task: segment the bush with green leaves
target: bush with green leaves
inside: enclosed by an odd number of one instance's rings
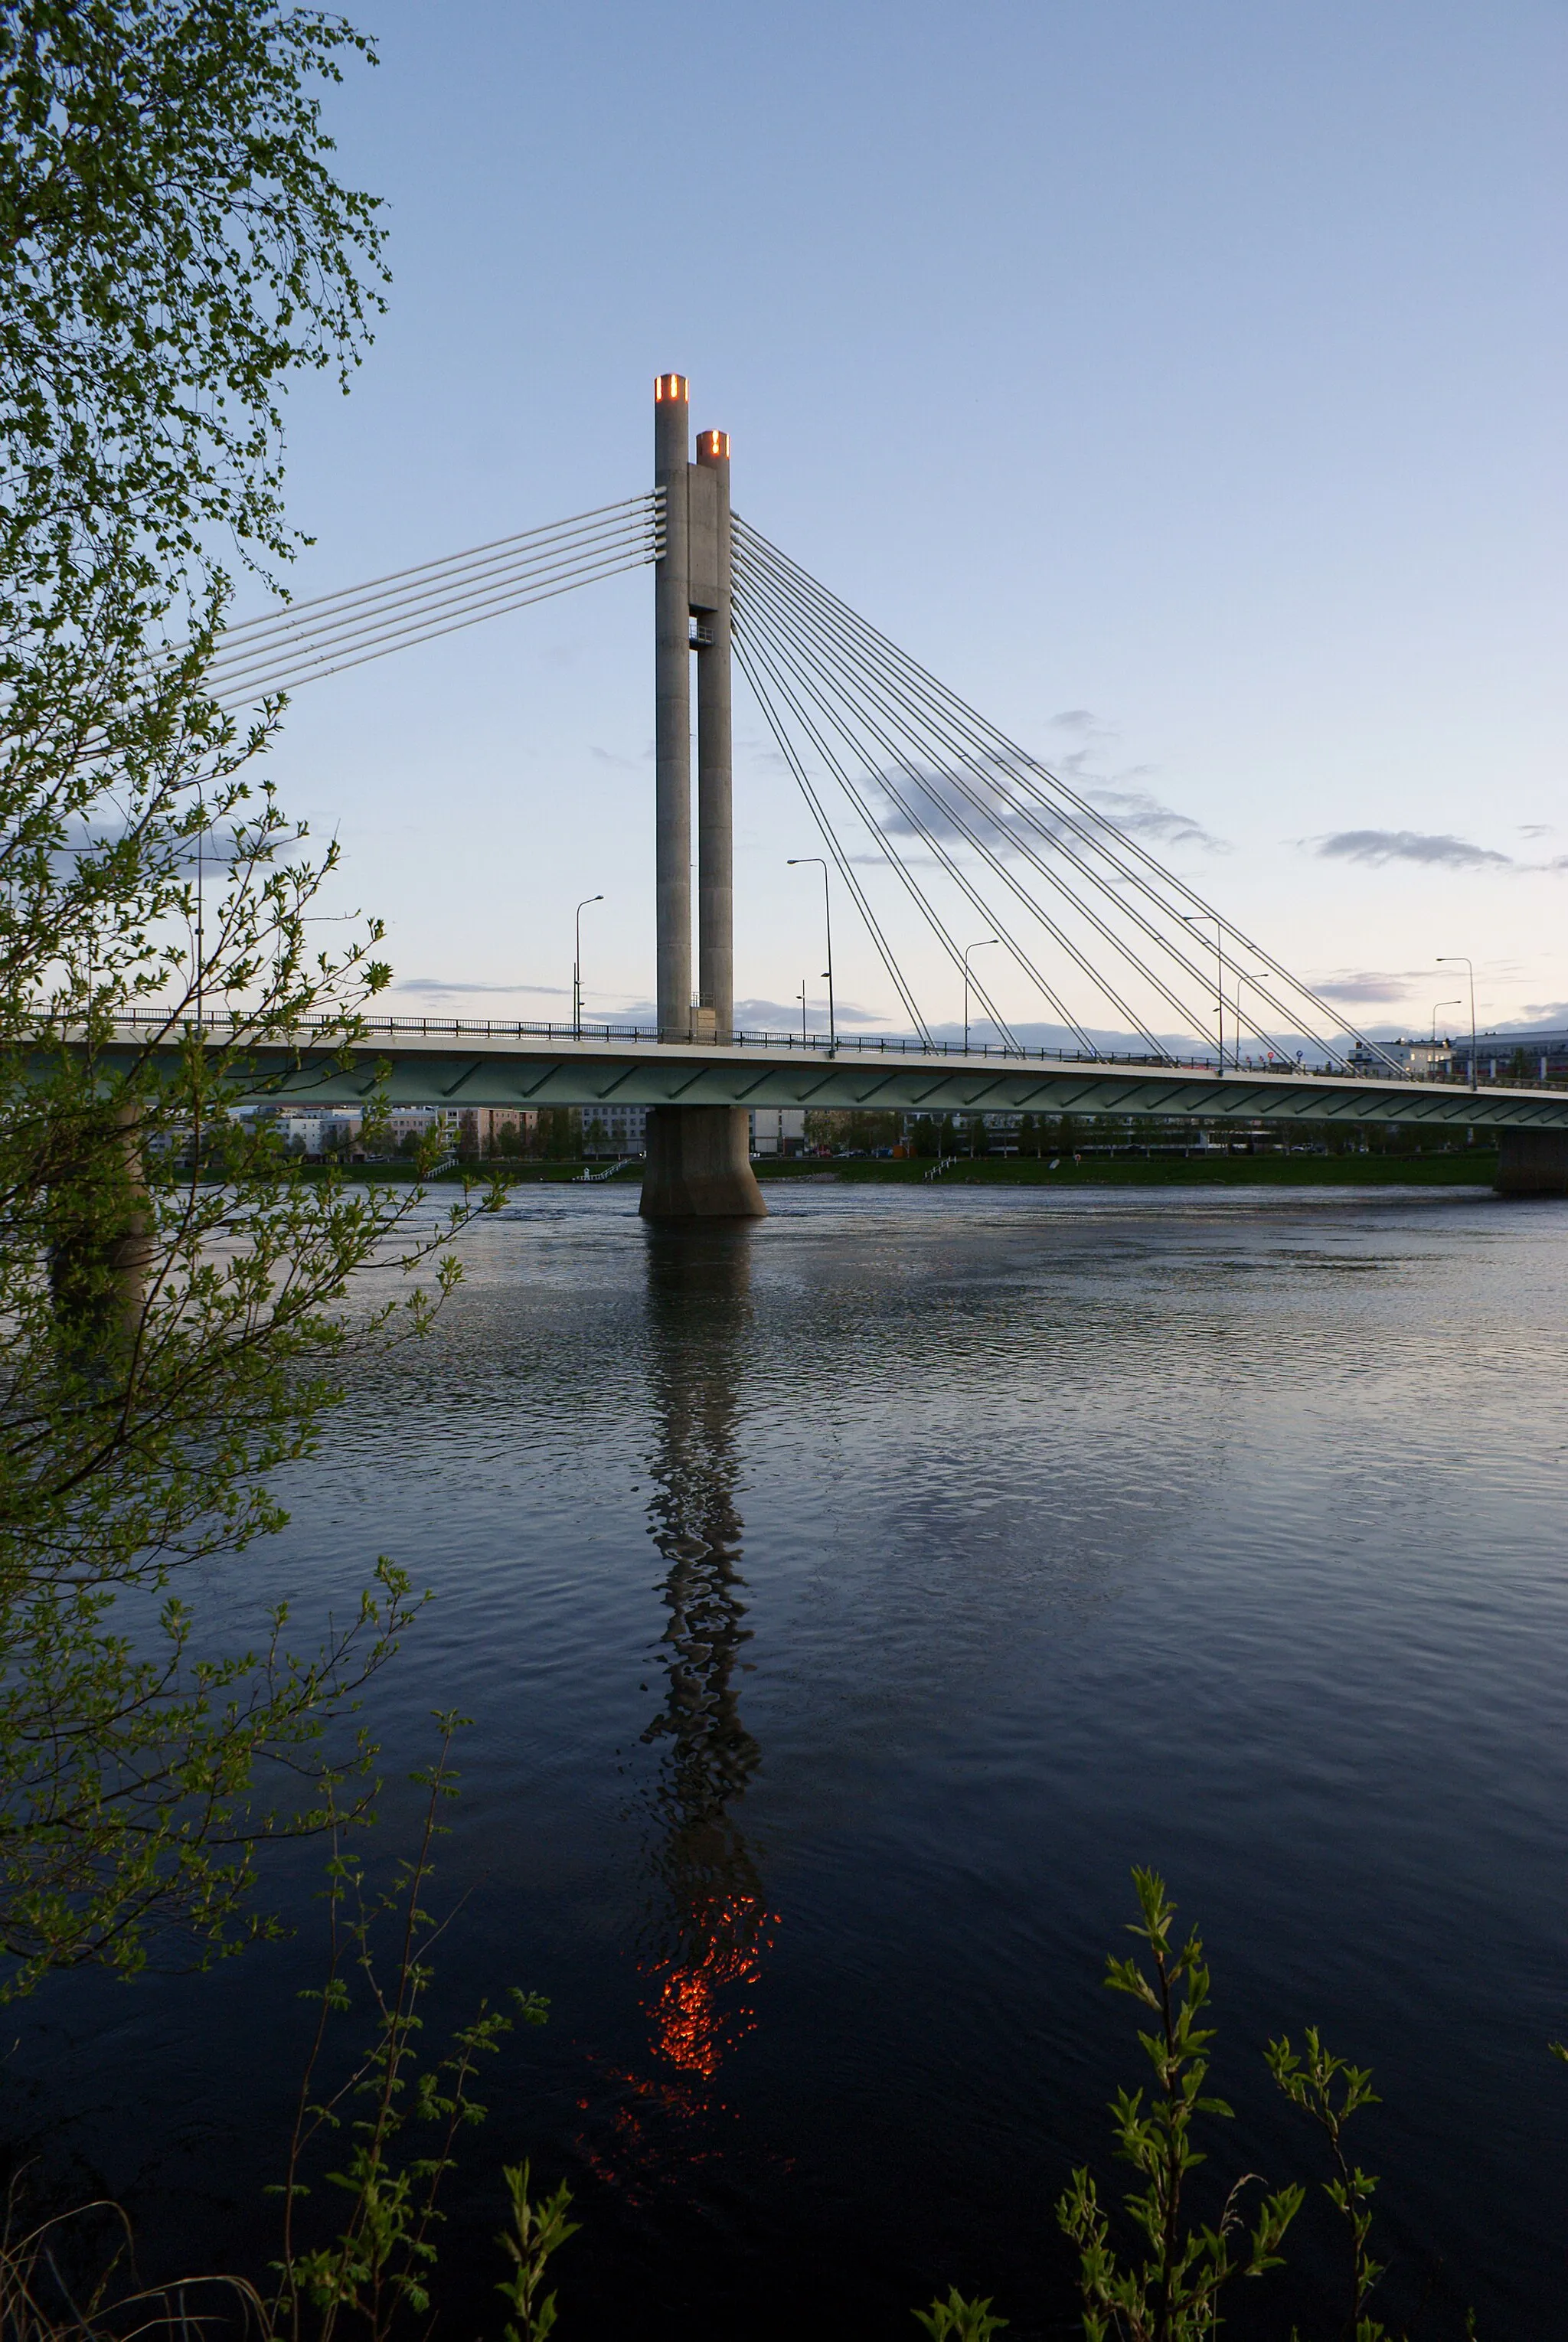
[[[1076,2248],[1084,2342],[1211,2342],[1222,2325],[1222,2306],[1238,2281],[1261,2280],[1285,2266],[1284,2241],[1308,2199],[1308,2186],[1296,2180],[1274,2190],[1256,2173],[1241,2173],[1218,2194],[1207,2187],[1208,2217],[1194,2206],[1194,2178],[1209,2154],[1198,2142],[1201,2127],[1231,2120],[1233,2108],[1208,2087],[1213,2027],[1203,2022],[1212,1982],[1198,1933],[1174,1940],[1175,1907],[1160,1876],[1141,1867],[1133,1873],[1140,1916],[1129,1925],[1144,1955],[1108,1958],[1105,1984],[1147,2013],[1138,2037],[1154,2079],[1134,2089],[1120,2088],[1110,2106],[1117,2157],[1134,2175],[1117,2206],[1108,2207],[1087,2165],[1076,2168],[1056,2207],[1058,2224]],[[1313,2122],[1328,2150],[1329,2176],[1320,2184],[1343,2240],[1342,2302],[1323,2331],[1323,2342],[1411,2342],[1406,2328],[1390,2326],[1372,2305],[1387,2267],[1372,2250],[1372,2201],[1378,2179],[1350,2157],[1343,2135],[1352,2116],[1379,2102],[1369,2073],[1326,2049],[1316,2027],[1308,2027],[1299,2052],[1286,2036],[1267,2043],[1266,2069],[1286,2098]],[[979,2342],[1005,2322],[992,2314],[991,2299],[967,2299],[955,2290],[915,2316],[934,2342]],[[1292,2321],[1293,2342],[1306,2342],[1307,2329]],[[1553,2053],[1568,2062],[1568,2048],[1553,2043]],[[1463,2333],[1473,2338],[1473,2317],[1465,2317]]]
[[[349,1716],[358,1685],[387,1656],[412,1609],[407,1581],[384,1563],[354,1620],[301,1657],[278,1610],[249,1648],[219,1647],[170,1577],[195,1557],[235,1554],[281,1522],[273,1476],[315,1443],[351,1342],[423,1324],[451,1276],[451,1222],[433,1226],[412,1189],[305,1177],[266,1125],[241,1114],[309,1026],[351,1058],[365,1004],[388,981],[377,924],[320,926],[337,860],[285,819],[266,771],[278,706],[235,725],[203,681],[231,592],[225,559],[268,574],[294,550],[281,500],[282,395],[292,374],[328,367],[348,386],[385,278],[376,201],[336,179],[321,99],[368,43],[337,17],[267,0],[18,0],[0,11],[0,1987],[25,1988],[54,1967],[94,1959],[129,1972],[171,1933],[199,1957],[245,1940],[255,1845],[272,1834],[320,1825],[367,1751]],[[359,1272],[389,1260],[432,1271],[368,1310],[350,1306]]]

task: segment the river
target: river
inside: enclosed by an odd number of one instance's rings
[[[286,1591],[313,1616],[390,1552],[436,1596],[367,1709],[397,1775],[429,1753],[432,1709],[462,1707],[464,1788],[436,1887],[462,1903],[438,1954],[437,2018],[516,1982],[551,1997],[551,2025],[511,2042],[486,2077],[490,2118],[462,2150],[474,2180],[447,2231],[455,2335],[499,2333],[496,2165],[521,2154],[573,2186],[583,2230],[559,2258],[564,2342],[909,2337],[909,2307],[951,2283],[994,2295],[1014,2341],[1074,2329],[1070,2263],[1051,2209],[1074,2160],[1115,2181],[1104,2102],[1139,2073],[1133,2008],[1100,1987],[1106,1951],[1126,1947],[1133,1863],[1154,1864],[1209,1944],[1218,2027],[1215,2079],[1237,2110],[1213,2170],[1319,2177],[1316,2147],[1262,2072],[1264,2037],[1318,2021],[1333,2047],[1373,2067],[1385,2103],[1357,2119],[1403,2306],[1429,2289],[1435,2325],[1472,2300],[1493,2338],[1560,2336],[1568,2290],[1568,2072],[1545,2046],[1568,2029],[1567,1207],[1441,1192],[904,1190],[808,1180],[772,1187],[765,1224],[653,1233],[620,1187],[533,1188],[464,1239],[467,1276],[428,1342],[361,1368],[321,1458],[289,1476],[292,1526],[269,1551],[200,1589],[201,1609]],[[320,1968],[316,1853],[282,1857],[268,1886],[299,1933],[203,1978],[71,1983],[18,2020],[12,2070],[51,2155],[69,2147],[136,2206],[153,2255],[260,2257],[306,2016],[295,1995]],[[394,1787],[375,1858],[404,1842],[413,1793]],[[1271,2331],[1266,2281],[1248,2311]]]

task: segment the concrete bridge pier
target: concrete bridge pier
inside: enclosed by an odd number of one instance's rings
[[[1503,1127],[1499,1130],[1499,1163],[1494,1185],[1496,1193],[1507,1196],[1568,1196],[1568,1131],[1559,1129],[1537,1130]]]
[[[141,1326],[151,1249],[144,1166],[136,1107],[126,1100],[115,1106],[108,1120],[83,1132],[81,1151],[50,1184],[48,1205],[50,1299],[62,1351],[74,1365],[97,1370],[124,1361]]]
[[[690,463],[688,386],[684,376],[665,374],[655,381],[655,480],[664,500],[664,550],[655,567],[656,815],[656,939],[658,1024],[661,1040],[680,1045],[733,1040],[733,794],[729,439],[719,431],[702,434],[696,464]],[[668,1106],[649,1113],[641,1212],[649,1218],[756,1217],[767,1210],[749,1161],[749,1117],[744,1108]],[[698,992],[692,998],[691,806],[691,656],[698,660]]]
[[[749,1114],[743,1108],[674,1106],[651,1108],[646,1120],[646,1156],[640,1209],[644,1216],[664,1220],[703,1217],[745,1218],[765,1216],[766,1208],[749,1160]]]

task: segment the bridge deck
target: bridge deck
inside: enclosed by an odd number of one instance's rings
[[[991,1110],[1357,1123],[1365,1121],[1568,1131],[1568,1090],[1374,1078],[1349,1074],[1134,1063],[984,1050],[928,1049],[900,1041],[808,1042],[752,1036],[729,1045],[661,1043],[652,1036],[429,1024],[372,1026],[347,1065],[313,1038],[294,1050],[270,1045],[247,1053],[245,1089],[250,1098],[357,1104],[382,1083],[388,1103],[491,1106],[697,1106],[871,1108],[952,1113]],[[145,1031],[121,1027],[115,1054],[157,1046]]]

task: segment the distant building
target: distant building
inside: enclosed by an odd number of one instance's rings
[[[778,1156],[800,1153],[804,1149],[805,1135],[805,1109],[787,1108],[756,1108],[750,1111],[750,1151],[757,1156]]]
[[[464,1153],[486,1156],[510,1151],[503,1148],[503,1133],[516,1133],[517,1151],[525,1151],[537,1123],[537,1110],[509,1107],[466,1107],[454,1110],[455,1138]]]
[[[1347,1054],[1346,1063],[1353,1071],[1372,1076],[1392,1076],[1394,1066],[1403,1077],[1414,1080],[1433,1078],[1449,1072],[1453,1046],[1447,1040],[1399,1038],[1373,1043],[1357,1041]]]
[[[306,1157],[318,1158],[328,1153],[350,1151],[359,1137],[364,1118],[359,1109],[335,1106],[279,1106],[270,1116],[284,1145],[293,1153],[303,1153]]]
[[[1568,1031],[1487,1032],[1475,1036],[1476,1077],[1480,1082],[1520,1080],[1532,1081],[1568,1081]],[[1453,1072],[1463,1080],[1470,1079],[1471,1042],[1468,1033],[1450,1045]]]
[[[408,1136],[422,1141],[432,1128],[444,1119],[450,1123],[455,1120],[455,1110],[423,1106],[394,1106],[386,1115],[385,1126],[394,1149]]]
[[[618,1159],[640,1156],[645,1150],[645,1128],[648,1107],[609,1103],[579,1110],[584,1153],[613,1156]]]

